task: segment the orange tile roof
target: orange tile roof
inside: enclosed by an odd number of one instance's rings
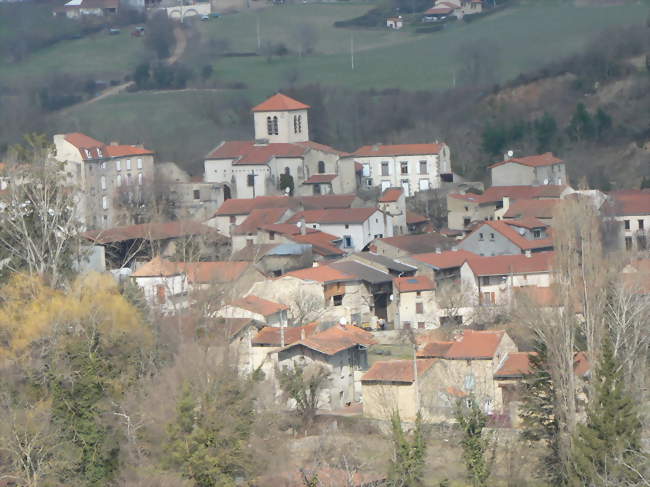
[[[378,201],[382,203],[392,202],[396,202],[400,197],[403,193],[403,189],[400,187],[392,187],[388,188],[383,192]]]
[[[422,344],[416,354],[417,358],[444,358],[446,354],[449,349],[455,342],[451,341],[432,341]]]
[[[373,207],[369,208],[348,208],[344,209],[338,208],[334,208],[318,210],[307,210],[297,213],[286,222],[291,223],[298,223],[303,217],[306,223],[318,223],[322,224],[333,223],[362,223],[369,219],[372,215],[379,210],[376,208]]]
[[[226,141],[206,156],[206,159],[234,159],[233,165],[260,165],[268,163],[272,158],[298,158],[303,156],[307,149],[296,144],[288,143],[271,143],[263,145],[256,145],[254,141]]]
[[[414,367],[413,360],[393,360],[391,361],[378,361],[362,376],[362,382],[389,382],[414,383]],[[437,360],[435,359],[416,359],[416,363],[418,378],[430,369]]]
[[[428,252],[432,252],[439,248],[450,248],[455,242],[455,241],[440,234],[435,232],[409,235],[403,235],[391,237],[385,237],[377,240],[377,241],[397,248],[411,254],[419,254]]]
[[[183,270],[177,263],[169,261],[158,256],[156,256],[148,262],[143,265],[130,275],[133,277],[169,277],[181,274]]]
[[[274,208],[295,208],[300,204],[296,199],[285,196],[257,196],[259,197],[246,199],[231,199],[225,200],[215,213],[215,216],[248,215],[255,209]]]
[[[437,143],[431,143],[429,144],[412,144],[384,145],[380,144],[363,146],[352,153],[352,156],[363,157],[401,156],[410,155],[421,155],[438,154],[442,148],[443,144]]]
[[[274,223],[272,224],[265,224],[258,227],[262,230],[279,234],[283,234],[289,236],[296,235],[300,235],[301,230],[299,226],[293,224],[285,223]],[[307,234],[318,233],[320,232],[315,229],[307,227],[305,229]]]
[[[287,208],[265,208],[261,209],[255,209],[251,211],[247,218],[233,229],[233,233],[238,235],[256,233],[258,229],[264,225],[273,224],[279,221],[286,212]]]
[[[534,352],[510,352],[500,367],[494,374],[494,378],[499,379],[520,378],[524,376],[529,375],[532,373],[530,366],[530,357],[536,353]]]
[[[104,147],[104,143],[86,135],[82,133],[68,133],[70,134],[65,134],[64,139],[71,144],[80,149],[88,149],[100,147]]]
[[[333,242],[340,241],[339,237],[329,234],[325,232],[317,231],[312,232],[308,231],[306,235],[296,234],[288,236],[290,239],[298,243],[311,244],[314,252],[325,257],[332,256],[338,256],[343,255],[346,253]]]
[[[358,280],[358,278],[340,271],[327,265],[319,265],[321,266],[292,271],[285,274],[285,276],[291,276],[306,281],[314,281],[324,283],[336,282],[353,281]]]
[[[283,310],[287,310],[288,306],[261,298],[254,295],[249,295],[242,298],[235,300],[231,303],[231,306],[238,307],[264,316],[268,316],[279,312]]]
[[[550,152],[547,152],[543,154],[523,157],[513,158],[498,162],[488,167],[489,169],[509,163],[515,163],[531,167],[538,167],[556,164],[565,162],[556,157]]]
[[[343,325],[337,324],[323,331],[289,345],[285,349],[291,348],[297,346],[303,346],[327,355],[333,355],[347,349],[360,345],[367,346],[372,345],[377,343],[370,332],[365,331],[356,326],[350,325]]]
[[[251,110],[254,112],[279,111],[285,111],[309,109],[310,106],[300,102],[281,93],[277,93],[256,106]]]
[[[216,283],[227,283],[235,281],[252,265],[248,262],[238,261],[207,261],[205,262],[197,262],[179,263],[185,273],[187,273],[189,282],[197,284]]]
[[[505,275],[513,274],[544,273],[551,271],[553,260],[555,256],[555,252],[551,251],[532,253],[529,257],[523,254],[494,256],[479,256],[468,259],[468,264],[476,276]]]
[[[650,213],[650,190],[627,190],[623,191],[618,191],[609,193],[612,200],[607,207],[611,207],[615,215],[620,216],[649,215]]]
[[[433,290],[437,287],[432,280],[425,276],[413,276],[411,277],[400,277],[393,279],[393,286],[401,293],[412,292]]]
[[[450,360],[473,359],[481,360],[488,359],[492,359],[505,333],[503,330],[489,330],[483,331],[469,330],[465,330],[462,337],[459,341],[454,342],[447,352],[445,358]]]
[[[433,252],[412,255],[411,258],[430,265],[438,269],[449,269],[459,267],[466,261],[471,258],[478,257],[478,255],[466,250],[460,250],[443,251],[439,253]]]
[[[305,141],[301,142],[294,142],[294,144],[307,148],[320,151],[325,152],[333,153],[339,155],[345,155],[346,153],[338,150],[332,147],[326,145],[311,141]]]
[[[305,210],[318,209],[345,208],[350,208],[352,204],[357,197],[355,194],[328,194],[330,195],[308,196],[299,197],[298,199],[303,206]]]
[[[152,151],[141,147],[130,145],[106,145],[105,148],[105,152],[111,157],[122,157],[126,156],[147,155],[152,155],[155,153]]]
[[[558,199],[545,199],[541,200],[537,199],[520,199],[513,202],[509,205],[508,209],[504,215],[504,218],[540,218],[549,219],[553,217],[553,213],[556,206],[562,202]]]
[[[527,216],[522,218],[502,220],[505,224],[512,226],[519,227],[530,229],[543,228],[548,228],[549,225],[534,217],[530,216]]]
[[[252,345],[281,346],[281,331],[280,327],[272,327],[269,326],[262,328],[252,340]],[[318,325],[317,321],[303,326],[285,327],[284,332],[285,346],[289,344],[294,343],[301,340],[302,336],[308,337],[317,332]]]
[[[511,200],[526,199],[560,198],[562,193],[569,186],[563,185],[546,185],[544,186],[493,186],[488,188],[481,194],[468,193],[464,194],[449,194],[450,197],[480,204],[492,204],[501,201],[508,196]]]
[[[159,240],[197,235],[208,235],[223,239],[226,239],[213,228],[196,221],[186,220],[180,220],[169,222],[156,222],[110,228],[111,229],[89,231],[82,234],[83,237],[100,244],[105,244],[118,242],[135,239],[152,240]]]
[[[490,228],[499,233],[521,249],[522,250],[547,249],[553,247],[553,243],[552,238],[548,237],[543,239],[528,239],[518,233],[518,231],[514,229],[512,224],[509,224],[502,220],[497,221],[488,221],[479,226],[467,236],[477,233],[485,232],[484,226],[492,227]]]
[[[406,222],[408,225],[412,225],[420,223],[426,223],[430,221],[427,217],[414,212],[408,211],[406,211]]]

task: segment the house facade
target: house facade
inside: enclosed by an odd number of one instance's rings
[[[537,252],[553,250],[553,243],[548,226],[533,217],[520,220],[489,221],[479,225],[463,240],[458,243],[458,248],[482,256],[514,255],[529,252]]]
[[[619,248],[629,251],[648,252],[648,237],[650,230],[650,190],[625,190],[610,193],[609,200],[603,208],[606,217],[618,222],[618,232]]]
[[[116,143],[106,144],[81,133],[56,134],[53,139],[55,151],[52,157],[57,161],[63,163],[70,182],[78,189],[79,213],[80,217],[88,229],[103,229],[140,222],[147,216],[140,213],[141,206],[149,201],[152,196],[152,185],[154,177],[154,153],[140,146],[130,145],[120,145]]]
[[[444,143],[423,144],[385,145],[378,144],[370,146],[363,146],[350,155],[351,159],[362,165],[362,184],[366,187],[380,187],[382,191],[392,187],[401,187],[406,197],[413,196],[416,192],[439,188],[444,181],[449,181],[453,179],[451,168],[450,153],[449,147]]]
[[[523,157],[512,157],[512,153],[506,154],[503,161],[497,163],[489,166],[493,186],[528,185],[538,186],[545,185],[564,185],[568,183],[565,162],[548,152],[543,154]]]
[[[394,325],[395,329],[431,329],[439,327],[438,316],[438,308],[435,293],[435,282],[426,276],[412,276],[408,277],[399,277],[394,279],[393,284],[393,294],[395,302],[396,314]]]

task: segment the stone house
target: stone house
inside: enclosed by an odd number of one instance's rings
[[[216,317],[231,318],[251,318],[268,326],[279,327],[286,327],[288,323],[288,313],[289,307],[283,304],[267,300],[251,294],[244,297],[236,299],[220,308],[216,313]]]
[[[482,256],[514,255],[523,253],[548,251],[553,249],[553,242],[549,227],[541,221],[532,217],[528,217],[523,219],[494,221],[488,221],[476,226],[471,233],[458,243],[458,248]]]
[[[314,366],[320,366],[329,373],[319,398],[319,408],[333,410],[338,409],[350,404],[361,400],[361,378],[363,371],[368,370],[367,347],[376,343],[371,334],[355,326],[337,324],[321,332],[317,333],[286,346],[278,351],[278,363],[280,369],[290,369],[299,366],[307,369]]]
[[[332,209],[314,210],[307,210],[297,213],[287,220],[287,223],[299,224],[337,236],[342,240],[342,249],[348,252],[355,252],[364,250],[369,243],[376,238],[389,237],[393,235],[393,225],[392,218],[378,209],[379,208],[369,208]]]
[[[53,16],[64,16],[70,19],[79,19],[85,16],[102,16],[117,15],[120,5],[119,0],[69,0],[64,4],[53,9]]]
[[[251,339],[251,353],[253,370],[259,370],[263,372],[275,386],[275,372],[278,365],[277,352],[286,346],[304,339],[319,331],[319,323],[314,322],[301,326],[277,327],[266,326],[259,330],[255,336]]]
[[[383,212],[392,217],[393,225],[393,235],[402,235],[408,233],[406,202],[403,188],[397,187],[399,188],[387,188],[381,195],[378,201],[378,208]]]
[[[237,370],[244,375],[251,375],[255,370],[252,342],[254,338],[263,327],[263,324],[252,319],[248,318],[219,318],[211,324],[210,331],[210,339],[220,343],[228,343],[228,359],[237,366]]]
[[[261,226],[278,223],[283,223],[293,214],[292,210],[285,208],[266,208],[262,209],[253,209],[250,213],[239,225],[234,226],[231,230],[232,251],[235,252],[248,245],[267,243],[258,237],[258,232]]]
[[[648,233],[650,230],[650,190],[623,190],[609,193],[609,199],[602,208],[605,217],[610,219],[618,223],[618,242],[619,248],[629,251],[645,252],[649,249],[648,244]]]
[[[395,305],[395,311],[396,317],[394,321],[394,327],[397,329],[430,329],[439,327],[438,316],[438,306],[436,301],[435,290],[436,285],[434,281],[425,276],[411,276],[409,277],[398,277],[393,280],[393,293]]]
[[[369,249],[371,252],[393,259],[404,257],[413,254],[420,254],[430,252],[434,252],[441,249],[444,250],[450,249],[457,244],[455,239],[449,238],[437,232],[431,232],[429,233],[397,236],[380,238],[376,239],[370,244]]]
[[[436,359],[419,359],[417,360],[396,360],[375,362],[371,368],[361,377],[364,416],[369,418],[388,421],[394,412],[398,411],[402,420],[408,422],[414,422],[418,413],[422,407],[421,391],[435,389],[436,385],[431,369],[437,361]]]
[[[250,262],[263,274],[268,277],[279,277],[290,271],[313,266],[314,258],[313,246],[310,244],[302,244],[291,242],[286,243],[264,244],[249,245],[232,255],[232,260]]]
[[[489,166],[491,177],[492,186],[529,185],[535,186],[550,185],[563,185],[568,183],[565,164],[562,160],[556,157],[552,153],[548,152],[543,154],[523,157],[512,157],[512,153],[506,154],[503,161],[494,164]]]
[[[490,257],[477,257],[470,259],[461,266],[461,279],[463,288],[468,290],[468,304],[486,306],[505,306],[511,304],[513,297],[513,292],[521,288],[533,287],[548,288],[552,285],[552,265],[555,254],[554,252],[541,252],[532,254],[506,255]]]
[[[353,162],[341,159],[343,153],[335,149],[309,140],[309,127],[308,114],[309,106],[279,93],[253,108],[254,141],[224,141],[206,156],[204,164],[204,177],[206,182],[223,183],[224,193],[240,198],[252,198],[280,193],[281,176],[292,180],[294,193],[319,194],[318,190],[340,194],[356,192],[355,170]],[[311,176],[319,176],[318,182],[310,181]],[[300,187],[307,181],[308,190]],[[333,176],[325,181],[325,175]]]
[[[78,188],[79,216],[88,229],[104,229],[134,223],[141,223],[145,215],[140,215],[140,207],[152,197],[152,186],[154,178],[154,153],[140,146],[132,145],[120,145],[114,142],[106,144],[81,133],[55,134],[53,138],[54,148],[53,159],[62,163],[71,183]]]
[[[416,192],[439,188],[443,182],[451,182],[453,178],[451,167],[449,147],[444,143],[385,145],[379,144],[361,147],[351,154],[349,159],[362,164],[362,183],[364,187],[380,187],[382,191],[392,187],[402,187],[406,197],[413,196]]]

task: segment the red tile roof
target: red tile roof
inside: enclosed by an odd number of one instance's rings
[[[285,274],[285,276],[294,277],[306,281],[314,281],[324,283],[336,282],[353,281],[358,280],[358,278],[326,265],[319,265],[321,266],[292,271]]]
[[[393,360],[391,361],[378,361],[362,376],[362,382],[389,382],[414,383],[414,365],[413,360]],[[416,363],[418,378],[432,367],[437,360],[435,359],[416,359]]]
[[[524,376],[529,375],[532,373],[530,366],[530,356],[536,354],[533,352],[510,352],[502,364],[494,375],[494,379],[501,379],[520,378]]]
[[[411,144],[389,145],[384,145],[380,144],[363,146],[352,153],[353,156],[364,157],[400,156],[411,155],[421,155],[438,154],[442,148],[443,144],[435,143],[429,144]]]
[[[524,218],[528,217],[548,219],[552,218],[555,207],[562,202],[558,199],[521,199],[512,202],[503,217],[506,218]]]
[[[505,333],[503,330],[489,330],[485,331],[465,330],[461,339],[453,344],[446,353],[445,358],[450,360],[471,359],[492,359]]]
[[[413,276],[411,277],[398,277],[393,280],[393,284],[397,290],[401,293],[423,291],[433,290],[436,286],[432,280],[425,276]]]
[[[182,273],[182,267],[176,263],[169,261],[158,256],[156,256],[148,262],[143,265],[130,275],[133,277],[169,277],[179,275]]]
[[[527,216],[522,218],[512,219],[503,220],[503,222],[510,226],[526,228],[526,229],[547,228],[549,225],[534,217],[530,216]]]
[[[456,9],[454,9],[450,7],[434,7],[429,9],[424,12],[425,15],[447,15],[453,12]]]
[[[465,193],[467,194],[449,194],[450,197],[480,204],[491,204],[501,201],[508,196],[511,200],[526,199],[560,198],[562,192],[566,190],[567,185],[547,185],[545,186],[493,186],[488,188],[481,194]]]
[[[550,272],[555,254],[552,250],[544,252],[532,253],[529,257],[523,254],[485,257],[475,257],[468,259],[468,263],[475,275],[481,276],[517,274],[536,273],[543,273]]]
[[[414,212],[408,211],[406,211],[406,221],[407,225],[412,225],[422,223],[426,223],[430,221],[427,217]]]
[[[277,111],[285,111],[309,109],[310,106],[289,97],[281,93],[277,93],[256,106],[251,110],[254,112]]]
[[[319,210],[307,210],[297,213],[288,220],[288,223],[296,223],[304,219],[306,223],[319,223],[323,224],[332,223],[351,223],[355,224],[362,223],[369,219],[378,209],[373,207],[371,208],[352,208],[346,209],[334,208]]]
[[[378,201],[382,203],[395,202],[398,200],[403,193],[403,189],[400,187],[392,187],[388,188],[383,192]]]
[[[444,358],[446,354],[449,349],[455,342],[451,341],[430,341],[422,344],[416,354],[417,358]]]
[[[511,225],[502,220],[498,221],[491,221],[485,222],[477,227],[470,235],[477,233],[481,233],[486,231],[486,226],[499,233],[510,241],[522,250],[546,249],[553,247],[553,243],[552,238],[548,237],[543,239],[528,239],[523,236]]]
[[[333,242],[340,241],[339,237],[324,232],[316,231],[312,232],[308,231],[307,235],[299,235],[301,234],[292,235],[288,238],[298,243],[311,244],[313,252],[325,257],[338,256],[343,255],[346,253]]]
[[[330,146],[311,141],[305,141],[301,142],[294,142],[294,144],[307,148],[324,152],[333,153],[339,155],[345,155],[346,153],[338,150]]]
[[[99,244],[105,244],[135,239],[154,240],[159,240],[197,235],[214,236],[215,238],[226,239],[214,229],[199,222],[188,220],[181,220],[179,221],[157,223],[149,223],[116,227],[104,230],[95,230],[86,232],[82,234],[83,237]]]
[[[316,209],[346,208],[350,208],[357,196],[354,194],[329,194],[331,195],[309,196],[300,197],[298,198],[305,210]]]
[[[612,200],[608,206],[611,206],[615,215],[620,216],[649,215],[650,213],[650,190],[626,190],[624,191],[618,191],[610,193]]]
[[[249,295],[247,296],[233,301],[230,305],[236,307],[238,307],[264,316],[268,316],[279,312],[283,310],[287,310],[288,306],[261,298],[254,295]]]
[[[215,213],[215,216],[248,215],[255,209],[272,208],[296,208],[300,203],[294,199],[286,196],[259,196],[259,197],[247,199],[231,199],[225,200]]]
[[[305,184],[313,184],[330,183],[338,176],[335,174],[314,174],[302,183]]]
[[[264,225],[273,224],[279,221],[286,212],[288,208],[266,208],[262,209],[253,209],[244,221],[233,229],[233,233],[238,235],[256,233],[258,229]]]
[[[376,241],[386,244],[404,251],[407,253],[414,254],[432,252],[439,248],[449,248],[456,242],[438,233],[428,233],[409,235],[403,235],[378,239]]]
[[[86,135],[82,133],[68,133],[70,134],[65,134],[64,139],[71,144],[79,149],[90,149],[104,146],[104,143]]]
[[[299,158],[303,156],[307,149],[299,145],[290,143],[271,143],[263,145],[256,145],[254,141],[226,141],[219,146],[206,156],[206,159],[234,159],[233,164],[238,165],[262,165],[267,163],[274,158]]]
[[[523,157],[513,158],[498,162],[488,167],[488,168],[492,168],[500,166],[504,164],[511,163],[515,163],[531,167],[538,167],[551,165],[565,162],[556,157],[550,152],[547,152],[543,154]]]
[[[319,333],[314,334],[309,337],[288,345],[285,349],[291,348],[297,346],[303,346],[327,355],[333,355],[347,349],[360,345],[369,346],[377,343],[370,332],[365,331],[356,326],[350,325],[343,325],[337,324]]]
[[[278,327],[263,327],[252,340],[252,345],[281,346],[281,329]],[[302,335],[308,337],[317,332],[318,323],[314,322],[303,326],[289,327],[284,327],[284,332],[285,346],[289,344],[294,343],[301,340]]]
[[[111,157],[123,157],[127,156],[148,155],[152,155],[155,153],[149,150],[142,147],[135,146],[129,145],[106,145],[105,148],[105,152]]]
[[[444,251],[439,253],[434,252],[419,254],[415,254],[411,256],[414,259],[432,266],[438,269],[449,269],[459,267],[468,259],[478,257],[478,255],[466,250],[457,250],[453,251]]]
[[[266,224],[259,227],[260,229],[265,231],[272,232],[289,236],[296,235],[300,235],[301,231],[300,227],[296,225],[292,224],[284,223],[275,223],[271,224]],[[319,233],[319,231],[315,229],[307,227],[305,230],[308,234],[315,233]]]
[[[216,283],[231,283],[237,280],[250,266],[250,262],[234,261],[208,261],[204,262],[197,262],[179,263],[188,276],[189,282],[197,284]]]

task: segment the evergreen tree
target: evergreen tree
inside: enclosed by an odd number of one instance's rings
[[[613,123],[612,118],[606,111],[599,107],[594,118],[595,128],[597,136],[601,138],[607,135],[607,132],[611,130]]]
[[[606,335],[603,340],[600,360],[593,378],[594,391],[588,407],[586,424],[579,425],[577,435],[574,442],[573,463],[574,469],[571,476],[571,484],[575,486],[594,486],[629,485],[638,480],[637,468],[630,468],[635,466],[640,467],[639,462],[641,447],[640,433],[641,425],[633,399],[625,389],[625,385],[618,362],[615,358],[610,336]]]
[[[555,407],[555,392],[552,379],[548,370],[547,355],[547,349],[544,342],[540,341],[536,343],[536,353],[530,355],[529,360],[531,374],[523,381],[522,401],[520,412],[523,427],[522,436],[529,441],[544,443],[547,448],[547,453],[542,457],[538,474],[552,485],[559,486],[566,484],[566,470],[559,454],[559,423],[554,413]]]
[[[424,470],[426,449],[426,444],[424,439],[422,418],[419,412],[416,418],[415,429],[412,435],[407,435],[403,430],[401,419],[398,411],[395,411],[391,418],[391,425],[392,439],[394,450],[393,458],[390,463],[388,476],[391,487],[418,487],[423,485]]]
[[[549,151],[552,149],[552,143],[557,133],[557,124],[555,118],[546,111],[543,116],[535,121],[533,125],[537,142],[537,151],[541,153]]]
[[[585,103],[578,103],[575,111],[567,128],[567,131],[570,138],[575,141],[588,140],[593,139],[596,134],[596,127],[593,118],[586,108]]]
[[[461,429],[463,437],[461,443],[463,454],[463,458],[467,471],[468,477],[473,487],[486,487],[491,473],[491,468],[493,459],[487,459],[486,455],[490,445],[490,441],[483,431],[487,423],[487,416],[480,408],[476,401],[472,398],[469,405],[464,406],[461,401],[458,402],[456,412],[456,418]]]
[[[649,189],[650,187],[650,177],[648,177],[644,176],[641,183],[640,188],[641,189]]]

